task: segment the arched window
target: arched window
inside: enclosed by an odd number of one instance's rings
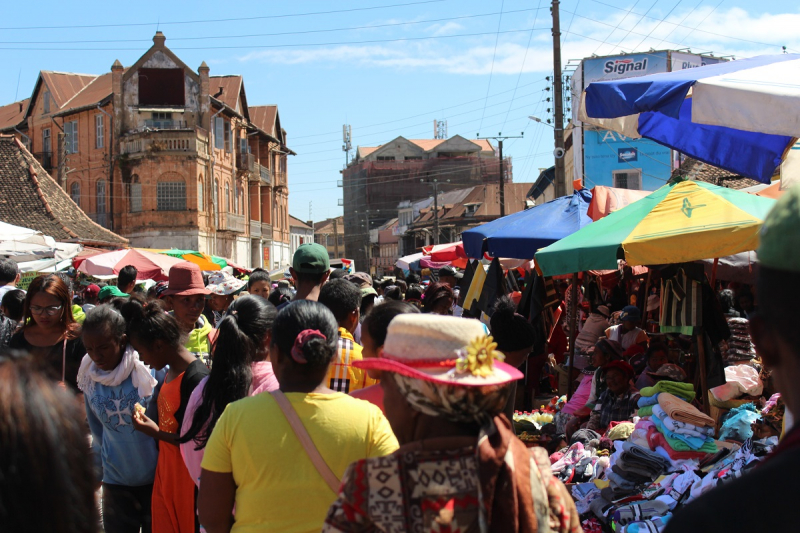
[[[157,183],[157,210],[162,211],[181,211],[186,209],[186,187],[185,182],[180,179],[178,174],[173,176],[162,176],[161,180]]]
[[[80,198],[81,194],[80,189],[80,182],[76,181],[71,184],[70,190],[70,195],[72,200],[80,207]]]
[[[106,207],[106,181],[101,179],[96,182],[96,220],[100,225],[105,226],[107,222],[106,217],[107,210]]]
[[[229,184],[225,183],[225,202],[226,210],[227,212],[231,212],[230,193],[230,189]]]
[[[133,213],[142,211],[142,186],[139,179],[138,175],[133,175],[131,179],[129,197],[130,195],[130,211]]]
[[[239,215],[240,205],[240,188],[238,184],[234,186],[234,212]]]
[[[203,179],[203,175],[201,174],[198,180],[197,190],[198,196],[198,211],[205,211],[204,200]]]

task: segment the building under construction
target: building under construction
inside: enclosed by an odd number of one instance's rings
[[[370,263],[369,230],[378,227],[396,216],[399,202],[420,200],[436,193],[490,183],[500,183],[501,162],[489,140],[469,140],[457,135],[448,139],[409,140],[401,137],[378,147],[358,147],[355,157],[343,172],[343,192],[345,256],[355,259],[357,269],[366,269]],[[504,182],[512,182],[511,158],[505,158],[503,165]]]

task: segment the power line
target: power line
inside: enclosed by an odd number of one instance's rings
[[[170,47],[171,50],[218,50],[241,49],[266,49],[345,45],[366,44],[430,40],[494,35],[498,32],[479,32],[473,33],[434,36],[412,37],[389,39],[379,39],[356,41],[340,41],[336,42],[280,44],[262,45],[212,46],[186,47]],[[14,47],[0,47],[0,50],[35,51],[140,51],[140,48],[49,48],[38,47],[34,48]],[[501,30],[499,34],[521,33],[531,31],[530,29]],[[541,31],[550,28],[534,28]]]
[[[680,22],[681,26],[700,6],[704,0],[700,0],[696,6],[688,12],[684,18]],[[675,26],[655,48],[660,48],[673,33],[674,33],[678,26]]]
[[[620,46],[625,39],[630,35],[633,30],[633,29],[638,23],[642,22],[647,15],[653,8],[657,4],[658,0],[654,0],[654,2],[647,11],[639,20],[623,37],[617,44],[615,48]]]
[[[666,20],[684,0],[678,0],[678,1],[662,20],[660,20],[647,36],[644,37],[634,49],[638,49],[646,40],[652,36],[655,32]]]
[[[503,129],[511,109],[521,77],[523,73],[534,30],[538,17],[538,13],[541,8],[541,0],[539,2],[534,20],[531,26],[531,29],[519,73],[515,85],[511,101],[509,104],[509,108],[503,123],[501,130]]]
[[[283,32],[235,35],[202,36],[184,37],[170,37],[169,41],[209,40],[216,39],[239,39],[259,37],[267,37],[293,35],[300,35],[320,33],[361,30],[423,24],[493,16],[499,14],[499,12],[479,14],[433,19],[390,23],[360,26]],[[78,44],[101,43],[118,43],[122,42],[137,43],[149,42],[149,39],[115,39],[111,40],[70,40],[48,41],[0,41],[0,44]],[[505,13],[516,13],[534,11],[532,8],[510,11]]]
[[[696,27],[691,29],[683,38],[684,41],[696,30],[721,6],[724,0],[720,0],[720,2],[698,23]]]
[[[498,46],[501,25],[503,13],[504,5],[504,0],[501,0],[501,8],[499,17],[498,22],[498,26],[496,34],[496,38],[493,52],[492,61],[490,69],[490,74],[487,86],[487,90],[485,100],[487,103],[490,91],[493,74],[493,69],[496,56],[497,44]],[[480,124],[478,129],[482,128],[483,119],[483,115],[482,115]],[[533,29],[532,27],[531,31],[532,33]]]
[[[615,31],[619,28],[622,23],[632,12],[632,11],[638,4],[642,0],[636,0],[636,3],[629,9],[628,9],[626,13],[620,20],[617,24],[611,31],[604,41],[600,44],[597,47],[592,54],[596,54],[603,45],[604,44],[611,44],[606,42],[606,41],[612,37]],[[573,17],[578,15],[575,13],[573,13]],[[571,27],[568,31],[568,33],[571,33]]]
[[[129,27],[160,25],[180,25],[244,21],[301,17],[375,10],[397,7],[403,7],[443,2],[446,0],[423,0],[415,2],[366,7],[323,11],[299,13],[277,15],[255,16],[238,18],[216,19],[196,20],[186,21],[127,23],[113,24],[85,25],[47,26],[5,27],[0,27],[0,30],[8,30],[12,31],[38,29],[73,29],[96,28]]]

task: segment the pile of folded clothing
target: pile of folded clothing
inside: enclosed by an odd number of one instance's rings
[[[550,456],[551,464],[551,469],[555,477],[566,483],[585,483],[601,477],[609,465],[608,452],[601,449],[600,442],[601,436],[592,430],[582,429],[574,434],[571,439],[572,444],[569,448],[555,453]]]
[[[663,380],[658,382],[655,386],[643,388],[640,392],[640,398],[638,402],[639,409],[637,413],[639,417],[648,417],[653,415],[652,407],[658,404],[660,394],[663,392],[671,394],[688,402],[694,400],[696,393],[692,384],[672,381]]]
[[[724,359],[729,362],[744,361],[749,361],[753,359],[757,356],[749,331],[749,320],[744,318],[727,318],[728,325],[731,331],[731,336],[727,341],[722,354]]]
[[[640,446],[628,441],[615,441],[616,452],[612,455],[610,471],[605,472],[610,485],[602,491],[602,496],[609,501],[613,501],[636,492],[639,487],[648,485],[659,476],[668,470],[671,466],[670,462],[647,448]]]

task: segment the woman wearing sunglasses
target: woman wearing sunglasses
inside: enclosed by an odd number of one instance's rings
[[[39,276],[31,282],[26,296],[20,330],[15,333],[9,344],[10,348],[28,352],[50,377],[69,386],[77,392],[77,376],[82,358],[87,352],[80,338],[80,327],[73,317],[69,289],[65,283],[59,276],[53,274]]]

